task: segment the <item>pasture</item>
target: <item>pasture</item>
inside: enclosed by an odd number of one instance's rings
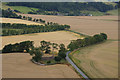
[[[54,65],[44,66],[37,65],[33,63],[30,61],[31,57],[28,53],[10,53],[6,54],[2,54],[2,78],[79,78],[79,77],[75,71],[71,68],[66,65],[58,64]]]
[[[42,25],[44,24],[40,23],[29,21],[20,19],[8,18],[4,18],[0,19],[1,20],[3,21],[0,21],[0,22],[5,23],[13,23],[11,24],[16,23],[22,24],[33,25]]]
[[[80,64],[80,67],[83,67],[83,71],[85,71],[90,77],[95,78],[114,78],[118,77],[118,39],[118,16],[54,16],[42,15],[38,15],[22,14],[23,15],[30,16],[34,18],[39,18],[43,19],[47,21],[50,21],[55,22],[61,24],[66,24],[70,25],[72,30],[85,34],[90,35],[92,35],[103,32],[107,34],[108,36],[108,41],[101,44],[100,44],[93,46],[88,47],[79,52],[79,51],[74,54],[73,57],[80,60],[77,62],[82,62],[78,64]],[[81,54],[82,53],[84,54]]]

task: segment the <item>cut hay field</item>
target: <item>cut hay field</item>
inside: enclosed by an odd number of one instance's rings
[[[25,53],[10,53],[8,54],[3,54],[2,57],[2,78],[79,78],[79,77],[75,71],[71,68],[66,65],[59,64],[46,66],[42,66],[34,64],[30,61],[31,57],[29,54]]]
[[[95,78],[113,78],[118,77],[118,39],[118,16],[54,16],[40,15],[36,15],[24,14],[22,15],[30,16],[34,18],[40,18],[45,20],[48,21],[56,22],[60,24],[66,24],[71,25],[71,29],[78,32],[85,34],[92,35],[103,32],[107,34],[109,39],[108,41],[98,45],[92,46],[88,48],[86,48],[79,52],[79,51],[74,54],[73,56],[78,59],[79,59],[81,63],[78,64],[83,67],[84,65],[84,69],[83,69],[90,77]]]
[[[2,48],[6,45],[11,43],[12,44],[19,42],[25,41],[28,40],[34,41],[34,45],[37,47],[38,46],[40,46],[40,41],[44,40],[57,43],[59,44],[64,43],[66,47],[70,42],[71,40],[75,40],[79,38],[83,38],[84,37],[80,36],[77,34],[71,32],[65,31],[56,31],[54,32],[50,32],[42,33],[28,34],[23,35],[9,36],[3,36],[2,39]]]
[[[0,21],[0,22],[5,23],[13,23],[11,24],[16,23],[22,24],[33,25],[44,25],[42,23],[38,23],[30,21],[20,19],[8,18],[4,18],[0,19],[1,20],[3,21]]]

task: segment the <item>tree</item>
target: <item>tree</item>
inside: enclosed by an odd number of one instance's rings
[[[60,44],[59,46],[60,50],[59,51],[58,56],[65,59],[66,55],[66,51],[67,51],[64,44]]]
[[[27,17],[23,16],[23,20],[24,19]]]
[[[33,19],[34,22],[36,22],[36,19]]]
[[[22,16],[20,15],[19,14],[18,19],[22,19]]]
[[[8,53],[12,52],[12,48],[13,48],[12,44],[7,44],[9,45],[5,45],[5,46],[2,50],[3,53]]]
[[[28,51],[29,53],[30,48],[34,47],[33,46],[33,41],[22,41],[24,42],[20,42],[19,47],[19,49],[22,53],[25,49],[27,53]]]
[[[37,22],[40,20],[36,19],[36,23]]]
[[[50,49],[52,48],[50,47],[51,43],[49,42],[47,42],[43,40],[43,41],[40,42],[41,46],[41,50],[44,52],[49,54],[51,51]]]
[[[102,36],[98,34],[97,34],[93,36],[95,39],[95,43],[97,43],[103,41],[103,36]]]
[[[37,62],[41,60],[42,56],[42,54],[39,48],[35,48],[33,47],[29,52],[29,54],[33,56],[32,59],[36,61]]]
[[[32,21],[32,17],[28,17],[28,20],[31,21]]]
[[[52,53],[54,58],[54,50],[56,49],[57,51],[58,47],[57,49],[58,45],[59,44],[54,43],[50,44],[52,45]]]
[[[54,58],[55,61],[60,62],[61,61],[61,57],[58,56]]]
[[[100,35],[105,39],[103,40],[107,40],[107,35],[104,33],[100,33]]]
[[[50,54],[51,50],[51,46],[50,48],[51,43],[49,42],[47,42],[46,45],[45,53]]]

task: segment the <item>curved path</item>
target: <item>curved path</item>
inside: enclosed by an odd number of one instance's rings
[[[84,78],[87,80],[91,80],[80,70],[74,63],[68,56],[68,55],[70,52],[69,50],[66,54],[66,60],[78,71],[83,77]]]

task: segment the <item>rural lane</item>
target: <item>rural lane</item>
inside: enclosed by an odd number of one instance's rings
[[[70,52],[69,50],[66,54],[66,60],[78,71],[83,77],[84,78],[87,80],[91,80],[79,69],[69,57],[70,56],[68,56]]]

